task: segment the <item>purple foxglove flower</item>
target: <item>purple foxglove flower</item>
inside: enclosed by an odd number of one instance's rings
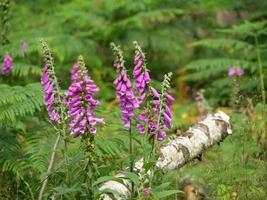
[[[234,67],[230,67],[228,70],[228,76],[234,76],[236,72]]]
[[[140,121],[146,122],[147,121],[147,117],[145,113],[141,113],[139,116],[139,120],[142,120]]]
[[[97,130],[95,125],[100,124],[104,124],[104,120],[101,118],[95,118],[94,111],[95,107],[99,104],[98,100],[94,99],[94,95],[99,92],[99,88],[95,85],[93,80],[87,75],[87,71],[83,63],[84,63],[82,57],[79,57],[80,65],[74,64],[71,73],[72,84],[70,86],[67,92],[68,101],[68,105],[69,109],[68,114],[71,120],[70,124],[71,134],[75,136],[78,136],[88,131],[92,134],[95,134]]]
[[[149,134],[156,134],[157,136],[157,140],[159,141],[163,141],[166,136],[166,134],[164,130],[161,129],[171,129],[172,127],[172,121],[173,115],[171,111],[170,106],[174,103],[174,99],[172,96],[171,91],[168,92],[166,96],[166,103],[163,114],[162,115],[162,125],[158,123],[160,112],[160,103],[161,103],[160,99],[160,95],[155,88],[151,87],[150,88],[152,98],[150,114],[147,117],[147,114],[143,113],[140,114],[139,117],[140,122],[138,123],[136,127],[142,135],[145,131],[145,124],[148,123],[148,130],[147,130]],[[159,127],[157,126],[160,125]]]
[[[239,77],[243,76],[244,72],[244,70],[240,67],[230,67],[228,70],[228,76],[235,76],[235,75]]]
[[[158,127],[156,120],[152,120],[151,118],[149,124],[148,129],[149,133],[154,133]]]
[[[50,77],[46,66],[42,68],[43,75],[41,78],[41,84],[43,89],[44,95],[44,100],[46,108],[47,111],[51,122],[53,123],[57,123],[58,122],[60,117],[59,118],[59,113],[56,111],[55,106],[55,100],[53,92],[54,85],[52,81],[51,82]]]
[[[159,99],[160,97],[160,95],[155,88],[151,87],[151,91],[153,96]]]
[[[76,81],[78,78],[78,71],[79,67],[78,64],[75,63],[72,68],[71,73],[71,79],[72,81]]]
[[[157,140],[159,141],[163,141],[166,136],[166,133],[164,131],[160,130],[159,130],[157,134]]]
[[[9,75],[13,67],[13,60],[11,56],[7,54],[7,55],[4,56],[2,67],[2,74],[7,76],[8,75]]]
[[[131,120],[134,115],[134,110],[139,107],[138,101],[137,100],[132,91],[131,84],[131,83],[127,75],[124,70],[122,70],[119,72],[119,76],[114,80],[114,84],[116,88],[116,95],[119,100],[119,102],[121,110],[121,117],[124,124],[125,128],[130,128]]]
[[[151,97],[152,95],[151,107],[152,107],[150,112],[152,113],[148,114],[143,112],[139,116],[140,123],[138,123],[136,128],[138,128],[140,133],[143,134],[144,134],[146,123],[148,123],[148,128],[147,130],[149,134],[154,134],[154,133],[158,127],[158,121],[160,105],[160,95],[155,88],[151,87],[150,86]]]
[[[236,75],[240,77],[243,76],[244,72],[244,71],[241,67],[237,67],[236,70]]]
[[[134,89],[135,93],[138,97],[139,104],[141,104],[144,100],[146,96],[146,91],[150,83],[150,76],[144,64],[144,54],[142,53],[140,48],[137,48],[135,53],[135,57],[134,60],[135,66],[133,72],[133,76],[135,80]]]
[[[152,194],[152,188],[151,187],[147,187],[146,189],[145,187],[143,193],[145,197],[150,197]]]
[[[142,136],[145,132],[145,127],[143,125],[139,124],[137,124],[136,127],[139,131],[141,135],[142,133]]]
[[[168,92],[167,97],[167,103],[168,105],[172,105],[174,102],[175,101],[173,97],[172,96],[171,92]]]
[[[170,107],[174,102],[174,97],[173,99],[171,91],[168,91],[167,95],[166,99],[167,97],[167,99],[164,112],[163,115],[163,124],[165,128],[170,129],[172,128],[172,119],[173,117]]]

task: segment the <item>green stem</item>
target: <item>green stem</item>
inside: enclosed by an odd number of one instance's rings
[[[67,152],[67,142],[65,137],[64,142],[64,157],[66,169],[66,182],[68,185],[69,181],[69,160]],[[64,133],[64,136],[66,136],[66,133]]]
[[[262,62],[261,57],[261,53],[260,51],[258,39],[256,35],[255,36],[256,52],[257,56],[258,66],[259,73],[261,86],[261,92],[263,107],[263,113],[262,115],[264,122],[263,135],[264,133],[266,146],[265,148],[267,149],[267,131],[265,130],[266,124],[266,98],[264,82],[264,76]],[[264,154],[266,154],[265,157],[267,160],[267,153]]]
[[[152,160],[153,162],[156,158],[156,151],[158,142],[156,136],[157,133],[160,129],[161,115],[163,108],[163,99],[164,99],[163,95],[161,95],[160,100],[160,107],[159,111],[157,124],[157,128],[154,135],[153,134],[152,147],[151,154]],[[155,166],[151,168],[151,178],[149,180],[149,186],[152,187],[153,178],[154,174],[154,170]],[[161,94],[164,94],[164,92],[162,88]]]
[[[133,152],[132,139],[132,135],[131,126],[130,124],[129,133],[129,147],[130,161],[130,172],[133,172],[133,162],[132,158]]]
[[[264,105],[265,107],[266,99],[265,88],[264,83],[264,79],[263,68],[261,59],[261,55],[259,47],[258,40],[257,36],[255,36],[256,50],[257,57],[258,63],[259,77],[260,75],[261,90],[262,102]]]
[[[92,195],[91,184],[91,173],[90,166],[90,162],[88,158],[86,158],[86,163],[84,169],[85,173],[86,171],[86,177],[85,175],[84,181],[86,184],[87,185],[86,190],[88,195],[88,199],[92,199]]]
[[[130,172],[133,172],[134,170],[133,155],[133,149],[132,134],[132,124],[130,121],[129,136],[129,146],[130,162]],[[131,190],[132,188],[132,193],[134,193],[134,184],[132,181],[131,186],[132,184]]]
[[[162,87],[161,95],[162,94],[160,97],[160,107],[158,116],[157,127],[157,131],[156,129],[155,133],[153,137],[152,150],[152,156],[154,160],[155,157],[155,153],[157,152],[155,152],[157,144],[157,142],[156,135],[158,131],[159,131],[161,127],[160,126],[162,114],[163,107],[163,103],[164,95],[163,97],[164,92]]]
[[[88,186],[86,187],[88,187],[90,192],[89,197],[90,200],[94,199],[93,198],[93,195],[92,182],[93,171],[92,170],[92,166],[90,162],[88,162],[89,166],[88,164],[88,169],[87,173],[88,179],[87,184]]]
[[[52,151],[51,157],[49,163],[48,169],[47,171],[47,175],[45,176],[45,180],[43,182],[41,189],[39,193],[38,200],[42,200],[43,196],[43,194],[47,185],[48,181],[49,174],[51,173],[52,169],[55,159],[56,150],[59,143],[59,141],[61,136],[59,133],[58,135],[53,146]]]

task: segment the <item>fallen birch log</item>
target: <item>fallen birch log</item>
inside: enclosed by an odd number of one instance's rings
[[[156,166],[161,169],[170,169],[168,170],[179,168],[185,165],[189,161],[201,155],[204,150],[222,141],[227,135],[232,133],[230,123],[230,117],[223,112],[219,111],[213,115],[209,115],[202,121],[198,122],[195,126],[191,127],[187,130],[183,136],[180,136],[172,140],[160,147],[159,152],[159,157]],[[112,180],[106,182],[100,186],[99,190],[111,189],[122,195],[118,196],[115,196],[115,199],[127,199],[131,196],[131,192],[129,188],[131,188],[131,182],[127,179],[123,179],[124,184]],[[135,171],[137,172],[141,170],[143,165],[143,159],[141,159],[135,163]],[[101,197],[102,200],[110,200],[114,199],[108,194],[103,194]],[[123,173],[120,173],[115,176],[119,177],[123,177]]]

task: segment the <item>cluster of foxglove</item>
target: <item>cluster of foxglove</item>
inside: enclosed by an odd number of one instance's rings
[[[59,114],[56,110],[55,105],[55,98],[54,91],[55,85],[51,79],[48,70],[46,66],[45,65],[42,69],[43,75],[41,78],[41,84],[43,89],[44,95],[44,101],[49,117],[51,122],[53,123],[57,123],[59,120]]]
[[[127,76],[126,72],[123,69],[121,72],[120,70],[119,76],[115,79],[114,83],[116,87],[116,94],[119,99],[120,103],[121,113],[121,117],[124,124],[125,128],[130,128],[131,123],[131,119],[132,119],[134,115],[134,111],[139,105],[136,98],[132,92],[131,83]]]
[[[139,122],[136,126],[139,130],[141,134],[147,133],[152,135],[156,135],[158,140],[161,141],[166,137],[165,129],[171,129],[173,116],[170,107],[174,100],[169,90],[169,83],[171,74],[166,75],[162,85],[161,95],[157,90],[150,86],[150,76],[145,64],[145,57],[140,47],[135,42],[135,66],[133,71],[134,83],[134,87],[133,88],[124,65],[124,61],[120,47],[113,44],[112,47],[116,56],[114,66],[119,76],[113,81],[116,88],[116,95],[119,100],[121,111],[121,117],[124,124],[125,128],[130,128],[136,109],[141,107],[141,105],[146,99],[148,102],[148,106],[146,110],[139,115]],[[51,54],[48,50],[48,46],[43,45],[45,54],[46,66],[42,69],[43,73],[41,80],[42,88],[43,86],[45,104],[51,121],[55,123],[64,118],[65,121],[64,114],[61,116],[55,104],[67,105],[68,109],[67,113],[69,121],[69,125],[72,135],[78,136],[87,132],[94,134],[96,133],[96,129],[95,125],[100,124],[104,124],[104,120],[101,118],[96,118],[94,112],[95,109],[100,102],[94,98],[95,94],[99,92],[99,89],[94,82],[89,76],[82,57],[80,56],[77,64],[74,64],[71,73],[71,78],[72,82],[66,93],[66,98],[59,94],[59,89],[54,72],[53,60]]]
[[[43,88],[45,104],[51,121],[54,123],[61,121],[65,126],[69,121],[69,128],[73,136],[78,136],[86,132],[94,134],[96,133],[96,124],[104,124],[104,120],[101,118],[95,118],[94,110],[99,103],[99,100],[94,99],[94,95],[99,92],[99,88],[95,85],[93,80],[88,76],[84,61],[81,55],[78,60],[78,64],[74,64],[71,73],[71,78],[72,82],[65,95],[61,94],[60,90],[54,70],[54,62],[52,57],[51,52],[48,46],[45,42],[42,42],[43,47],[46,66],[42,69],[43,73],[41,80],[41,84]]]
[[[120,51],[119,46],[111,45],[115,53],[116,57],[114,64],[114,66],[119,73],[119,76],[115,79],[114,83],[116,87],[116,93],[118,98],[119,98],[121,110],[121,116],[123,121],[126,128],[130,128],[131,120],[133,118],[135,109],[141,107],[142,102],[147,98],[149,102],[149,107],[143,112],[138,116],[139,121],[136,126],[140,133],[143,134],[147,133],[152,135],[156,135],[158,140],[161,141],[166,137],[165,129],[171,129],[172,125],[172,120],[173,116],[170,107],[174,100],[169,90],[169,83],[171,74],[166,75],[162,87],[162,91],[160,95],[157,90],[150,86],[150,76],[148,71],[145,65],[145,57],[141,49],[136,42],[134,42],[135,48],[135,57],[134,61],[135,65],[133,72],[134,82],[134,88],[132,89],[130,80],[127,76],[126,71],[124,65],[124,61],[121,50]],[[149,95],[147,95],[148,89],[149,91]]]
[[[11,56],[7,54],[7,55],[4,56],[2,66],[2,74],[5,75],[9,75],[13,67],[13,60]]]
[[[80,55],[79,59],[78,64],[73,65],[72,72],[72,83],[69,88],[67,92],[68,104],[69,109],[68,114],[71,120],[70,125],[71,132],[74,136],[78,136],[88,131],[93,134],[96,134],[96,129],[95,124],[104,124],[104,120],[101,118],[96,118],[94,112],[95,107],[99,104],[98,100],[94,99],[94,95],[99,92],[99,88],[95,85],[93,80],[88,76],[86,68],[82,57]]]
[[[118,46],[113,45],[113,49],[116,56],[116,59],[114,63],[114,66],[119,73],[118,77],[113,82],[116,88],[116,93],[117,97],[119,100],[121,111],[121,117],[124,124],[125,128],[130,128],[131,124],[131,121],[134,116],[134,110],[139,107],[138,101],[137,100],[132,90],[131,82],[128,77],[126,71],[124,67],[124,60],[121,52]]]

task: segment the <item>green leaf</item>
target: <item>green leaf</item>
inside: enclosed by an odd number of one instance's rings
[[[81,188],[79,187],[76,186],[78,185],[74,185],[74,186],[70,188],[66,187],[57,187],[53,189],[59,194],[62,195],[69,193],[77,192],[81,190]]]
[[[167,191],[157,192],[153,193],[153,199],[159,199],[164,198],[171,195],[176,194],[182,191],[176,190],[165,190]]]
[[[99,198],[101,194],[112,194],[114,196],[119,196],[122,194],[118,192],[118,191],[110,189],[105,189],[103,190],[99,191],[101,190],[99,190],[96,192],[95,197],[97,200]]]
[[[159,185],[160,186],[155,187],[155,190],[158,191],[162,190],[168,187],[171,183],[172,182],[165,182]]]
[[[145,170],[146,171],[150,170],[154,165],[155,167],[156,161],[150,161],[152,162],[148,162],[144,163],[143,167]]]
[[[121,178],[126,178],[132,181],[135,185],[139,185],[140,182],[139,179],[138,175],[134,174],[136,173],[130,172],[125,172],[122,174],[126,176]]]

